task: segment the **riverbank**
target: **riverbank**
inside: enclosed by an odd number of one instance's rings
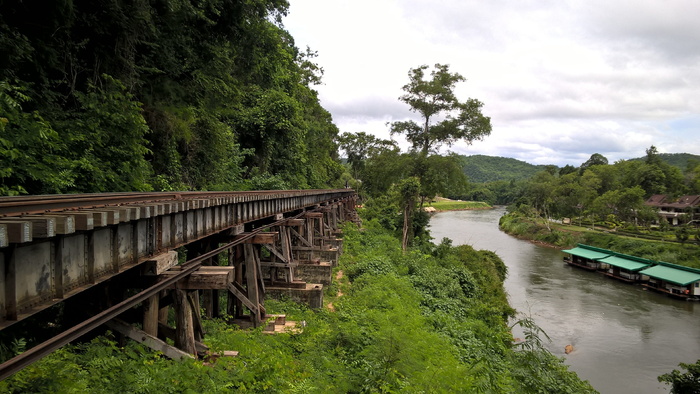
[[[442,198],[440,198],[435,201],[431,203],[423,209],[430,213],[439,212],[451,211],[474,210],[478,210],[493,209],[493,207],[488,204],[484,202],[474,201],[467,201],[453,200]]]
[[[679,362],[694,363],[698,357],[700,339],[697,325],[700,303],[683,302],[587,271],[572,268],[562,262],[564,254],[556,249],[518,239],[498,229],[499,220],[505,213],[504,207],[497,207],[493,210],[439,213],[430,218],[431,235],[437,240],[447,237],[453,240],[453,245],[467,244],[482,250],[490,250],[498,254],[509,269],[505,284],[511,305],[525,316],[531,316],[547,334],[544,344],[555,356],[565,359],[565,363],[583,379],[587,380],[602,393],[630,394],[635,393],[668,393],[668,387],[656,380],[658,376],[677,368]],[[573,345],[574,351],[566,355],[564,347],[569,344]],[[523,337],[516,330],[515,337]]]
[[[205,342],[215,353],[235,349],[239,356],[200,360],[171,361],[131,340],[122,349],[113,336],[101,337],[92,342],[65,347],[0,383],[0,392],[161,392],[163,388],[175,392],[287,392],[291,393],[352,392],[561,392],[594,393],[593,388],[568,369],[564,363],[542,347],[535,328],[527,326],[533,334],[514,347],[508,317],[514,313],[503,287],[506,271],[503,261],[493,252],[474,250],[471,246],[427,243],[404,252],[399,239],[376,220],[367,220],[362,230],[350,224],[343,228],[343,251],[336,276],[338,280],[324,296],[333,307],[314,310],[290,301],[264,301],[268,313],[286,315],[288,321],[302,322],[303,329],[275,335],[262,335],[262,329],[240,330],[219,319],[204,319]]]
[[[657,261],[662,261],[694,268],[700,268],[700,246],[688,243],[683,244],[672,242],[633,237],[627,234],[618,234],[612,231],[603,232],[598,230],[575,226],[559,224],[553,222],[545,223],[542,219],[525,217],[521,215],[509,213],[501,217],[499,221],[499,228],[506,233],[517,238],[531,242],[541,246],[562,249],[570,248],[580,243]]]

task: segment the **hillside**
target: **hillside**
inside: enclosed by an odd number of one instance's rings
[[[689,162],[700,162],[700,155],[691,154],[687,153],[659,153],[658,155],[661,159],[661,160],[670,165],[678,168],[682,171],[686,170]],[[645,160],[645,157],[638,157],[640,158],[629,159],[635,161],[641,161]]]
[[[480,183],[497,181],[502,180],[521,180],[529,178],[538,172],[544,170],[546,166],[542,165],[535,165],[511,158],[481,155],[473,155],[471,156],[461,156],[462,163],[464,172],[467,176],[469,181],[473,183]]]

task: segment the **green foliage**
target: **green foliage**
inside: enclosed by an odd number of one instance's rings
[[[339,144],[341,149],[345,152],[345,156],[352,169],[354,177],[361,179],[364,172],[366,162],[370,157],[374,157],[385,151],[391,151],[397,149],[396,142],[389,140],[382,140],[370,134],[362,132],[356,133],[343,133],[339,138]]]
[[[391,133],[405,134],[408,141],[412,143],[414,150],[419,151],[426,157],[431,150],[437,149],[442,144],[451,145],[455,142],[461,140],[471,143],[476,140],[480,140],[491,133],[490,117],[484,117],[481,111],[482,103],[475,99],[468,99],[461,103],[454,94],[455,84],[465,81],[464,77],[457,73],[450,73],[448,65],[436,64],[434,68],[430,73],[430,78],[426,79],[425,72],[429,67],[425,65],[409,70],[409,83],[402,88],[406,93],[399,99],[411,107],[411,111],[418,113],[423,118],[420,125],[413,121],[399,121],[391,123]],[[442,117],[436,124],[431,124],[435,119]]]
[[[289,301],[265,301],[268,313],[286,313],[288,321],[304,322],[303,330],[296,333],[263,335],[260,329],[244,331],[221,320],[205,320],[205,342],[213,351],[238,350],[240,356],[203,362],[196,360],[172,361],[133,342],[119,348],[109,333],[90,342],[66,347],[41,360],[0,383],[1,392],[119,392],[136,393],[159,392],[286,392],[297,393],[355,392],[542,392],[581,393],[594,392],[588,384],[579,380],[562,362],[538,345],[546,336],[534,329],[526,337],[530,346],[513,347],[508,319],[514,315],[503,289],[506,267],[494,252],[474,250],[471,246],[453,247],[448,240],[436,245],[425,241],[403,253],[399,239],[371,219],[362,231],[353,224],[344,226],[344,251],[339,263],[346,279],[341,297],[331,295],[334,309],[312,310]]]
[[[510,158],[480,155],[473,155],[469,156],[461,156],[462,167],[470,182],[477,183],[486,183],[498,181],[523,180],[527,179],[544,170],[544,166],[540,165],[533,165],[516,159]]]
[[[686,370],[685,372],[674,369],[672,372],[662,375],[658,377],[659,382],[662,382],[671,385],[671,394],[688,394],[700,392],[700,359],[694,364],[680,363],[680,367]]]
[[[476,209],[488,209],[492,207],[481,200],[477,201],[463,201],[443,200],[430,202],[429,205],[439,211],[469,210]]]
[[[11,1],[0,3],[0,52],[6,55],[0,63],[0,134],[2,194],[145,190],[222,189],[244,189],[263,184],[284,188],[326,187],[337,182],[343,171],[338,159],[336,139],[338,132],[328,112],[323,109],[311,85],[319,83],[323,71],[313,63],[314,52],[308,49],[304,53],[294,46],[292,37],[280,26],[290,4],[284,0],[255,0],[243,2],[170,0],[152,3],[98,0],[93,2],[52,2],[40,16],[23,2]]]

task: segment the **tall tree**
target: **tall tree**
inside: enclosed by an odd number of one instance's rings
[[[608,165],[608,159],[604,156],[603,155],[598,153],[595,153],[591,155],[591,156],[586,162],[582,163],[582,164],[579,168],[580,173],[582,174],[586,171],[585,170],[593,166],[598,165]]]
[[[427,80],[425,74],[429,67],[425,65],[409,70],[409,83],[402,88],[406,93],[398,98],[409,105],[412,111],[421,115],[422,125],[410,120],[391,123],[391,134],[405,134],[407,139],[412,143],[413,149],[419,151],[424,155],[444,144],[451,145],[460,140],[465,141],[469,144],[476,140],[480,140],[491,133],[490,118],[485,116],[481,113],[482,103],[478,100],[470,98],[462,103],[454,94],[455,84],[465,81],[464,77],[457,73],[450,73],[448,65],[436,64]]]
[[[397,149],[396,142],[389,140],[383,140],[364,132],[356,133],[343,133],[338,139],[340,148],[344,151],[348,162],[351,167],[355,178],[361,178],[367,159],[377,155],[383,151]]]

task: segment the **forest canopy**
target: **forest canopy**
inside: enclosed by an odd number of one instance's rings
[[[313,84],[319,84],[323,70],[313,63],[314,51],[298,49],[280,21],[290,7],[286,0],[252,0],[243,2],[166,0],[154,2],[115,0],[66,0],[47,2],[25,1],[0,1],[0,127],[0,194],[206,189],[210,190],[326,187],[338,181],[343,171],[337,156],[337,130],[328,112],[321,107]]]

